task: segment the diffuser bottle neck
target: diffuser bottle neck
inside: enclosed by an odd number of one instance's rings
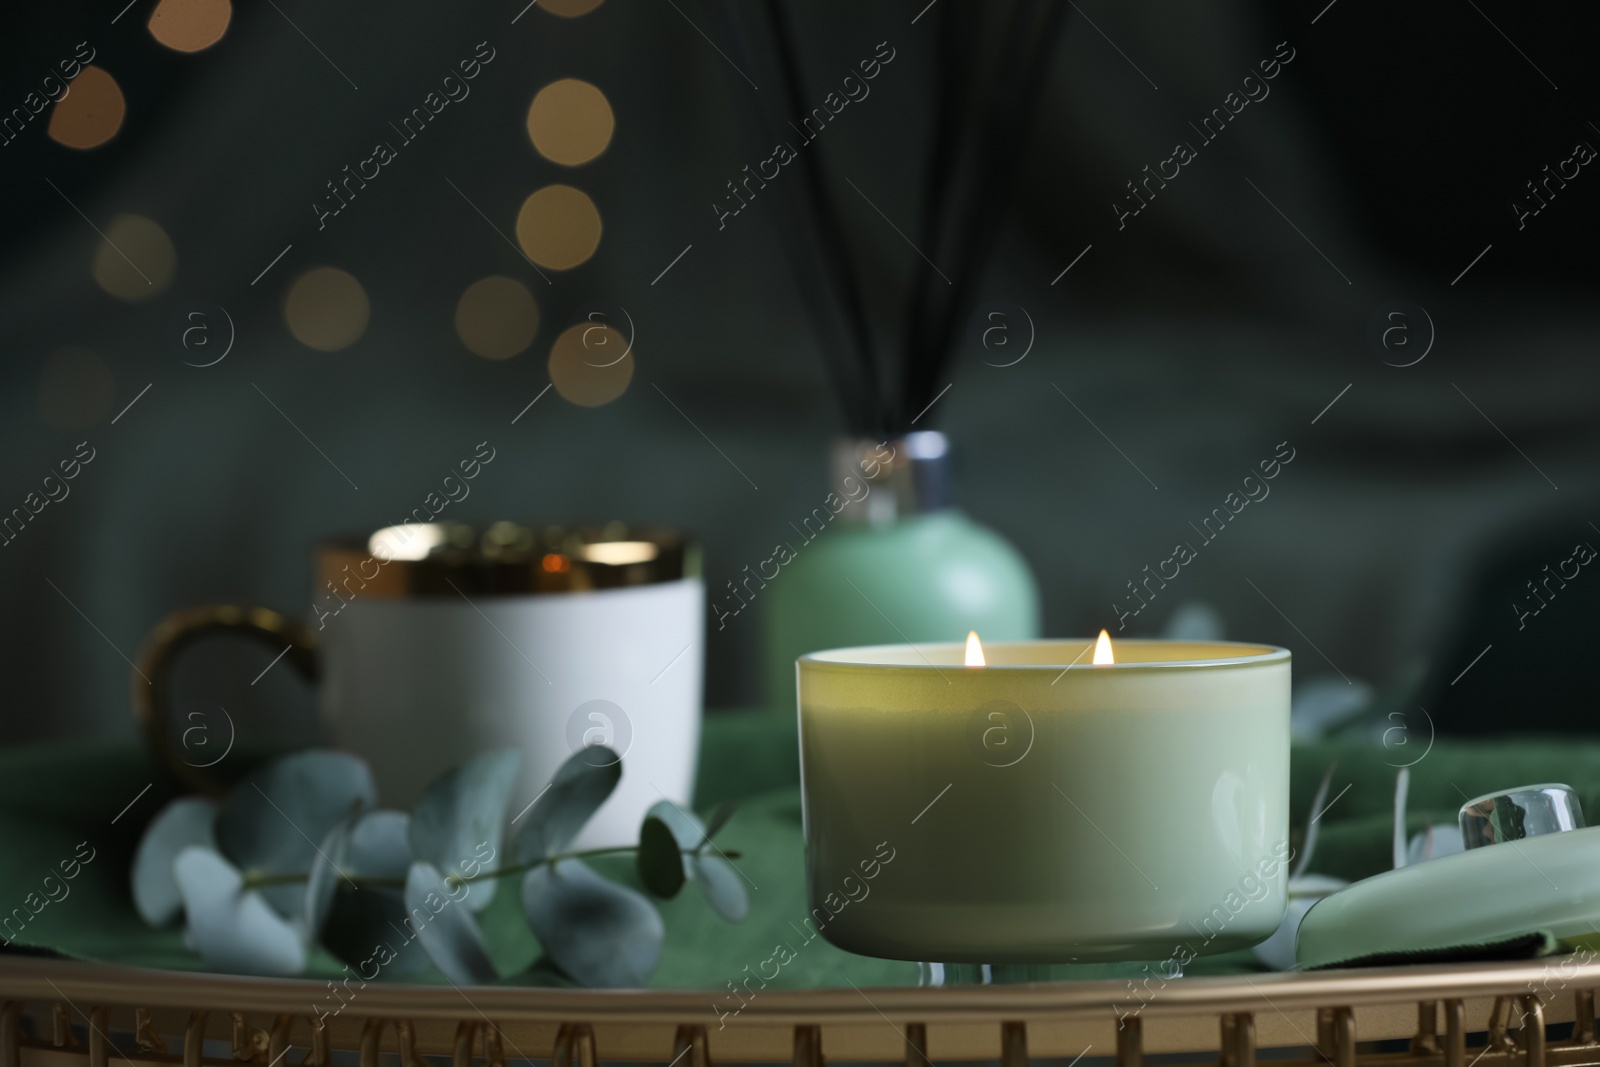
[[[953,507],[949,441],[941,432],[921,431],[883,440],[863,439],[840,439],[833,448],[832,489],[854,503],[839,515],[849,521],[879,524]]]

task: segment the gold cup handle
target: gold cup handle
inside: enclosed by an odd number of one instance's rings
[[[153,630],[142,649],[132,681],[132,710],[153,756],[190,789],[213,796],[223,791],[224,783],[210,769],[189,763],[171,742],[167,729],[171,708],[171,673],[178,655],[194,643],[220,633],[237,633],[252,636],[288,659],[305,678],[314,681],[318,675],[316,634],[302,623],[265,608],[232,605],[204,605],[172,613]]]

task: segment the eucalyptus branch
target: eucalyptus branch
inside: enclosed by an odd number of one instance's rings
[[[579,859],[636,852],[639,845],[626,845],[558,853],[491,871],[484,871],[472,876],[446,875],[446,884],[452,887],[503,878],[525,873],[541,866],[569,859]],[[294,873],[248,873],[243,881],[241,889],[248,890],[280,885],[301,884],[309,880],[310,872]],[[405,879],[358,875],[340,872],[342,879],[358,887],[405,889]],[[679,850],[683,855],[697,855],[712,846],[709,840],[696,848]],[[736,850],[718,850],[722,856],[731,859],[741,858],[742,854]]]

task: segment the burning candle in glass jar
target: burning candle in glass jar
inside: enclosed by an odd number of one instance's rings
[[[902,959],[989,963],[1169,958],[1180,939],[1196,954],[1234,950],[1262,940],[1277,928],[1286,900],[1290,654],[1268,645],[1126,639],[1115,644],[1103,629],[1097,639],[984,644],[971,632],[964,644],[875,646],[814,653],[799,659],[800,741],[811,921],[831,942],[854,952]],[[864,863],[882,864],[867,896],[855,898]]]

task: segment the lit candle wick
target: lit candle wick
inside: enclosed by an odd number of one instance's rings
[[[1093,659],[1093,665],[1111,665],[1115,663],[1111,642],[1107,631],[1102,628],[1095,644]]]
[[[980,641],[975,631],[970,631],[966,640],[965,655],[965,667],[980,667],[987,666]]]

